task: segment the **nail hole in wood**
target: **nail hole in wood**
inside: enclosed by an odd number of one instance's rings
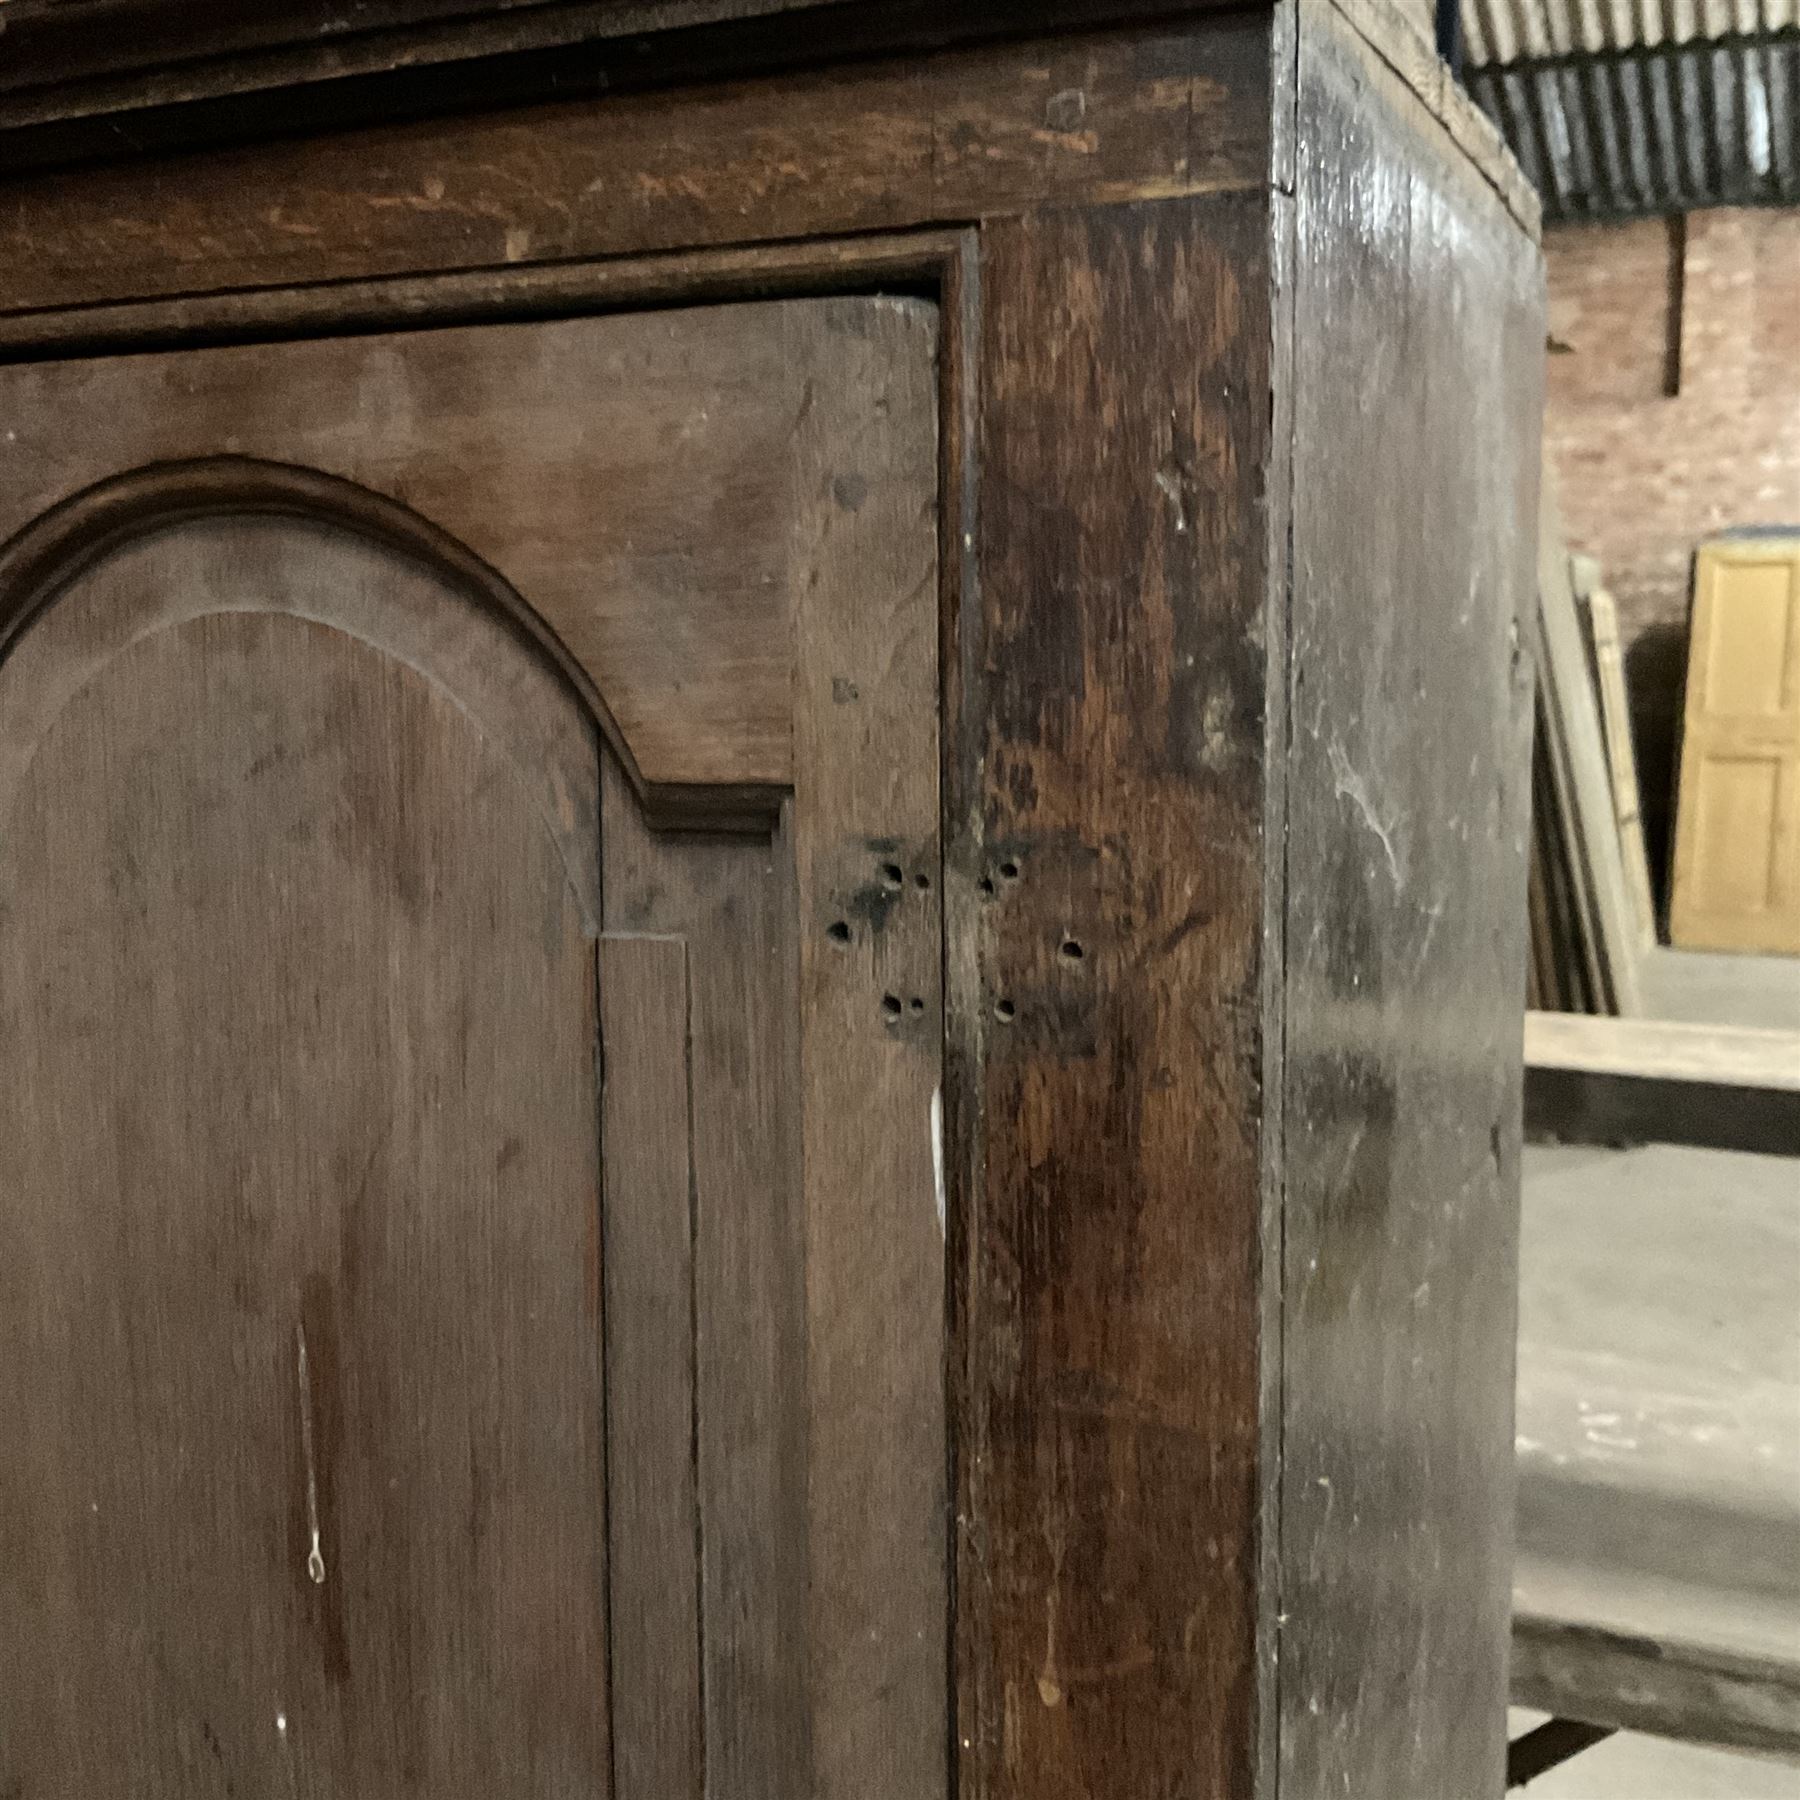
[[[1077,941],[1071,938],[1063,941],[1061,948],[1061,954],[1067,959],[1077,961],[1081,960],[1085,954],[1083,946]]]
[[[978,889],[983,896],[991,898],[995,893],[995,884],[991,878],[983,877],[978,881]]]
[[[903,1011],[902,1003],[897,996],[890,994],[883,997],[881,1004],[881,1008],[884,1015],[890,1021],[899,1019]]]
[[[1018,879],[1020,872],[1018,864],[1014,861],[1009,860],[1000,866],[1000,874],[1003,879],[1010,881]]]
[[[920,871],[915,877],[915,886],[921,891],[928,891],[931,886],[930,875]]]
[[[922,1014],[925,1009],[925,1003],[923,999],[919,997],[913,997],[910,1003],[910,1009],[915,1014]]]
[[[903,872],[897,864],[889,863],[883,866],[882,875],[885,883],[892,888],[902,887],[904,880]]]
[[[835,944],[848,944],[852,935],[847,921],[839,920],[832,923],[827,929],[827,935]]]
[[[1002,999],[996,1004],[995,1011],[996,1016],[1002,1023],[1011,1023],[1015,1017],[1015,1005],[1010,999]]]

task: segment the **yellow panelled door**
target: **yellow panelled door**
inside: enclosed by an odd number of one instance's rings
[[[1671,895],[1671,940],[1682,947],[1722,950],[1800,953],[1800,532],[1719,538],[1702,546],[1697,555]]]

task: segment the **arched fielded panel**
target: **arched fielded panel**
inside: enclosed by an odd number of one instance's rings
[[[947,1792],[949,1691],[941,1075],[942,861],[938,838],[935,313],[918,302],[825,300],[0,368],[0,758],[0,1795],[14,1800],[171,1800],[232,1793],[298,1800],[915,1800]]]
[[[330,526],[254,518],[193,521],[133,543],[78,575],[0,669],[5,854],[0,866],[0,1514],[6,1520],[3,1733],[15,1791],[37,1794],[603,1792],[607,1760],[594,956],[591,908],[569,866],[597,849],[596,736],[559,679],[433,573]],[[550,810],[545,749],[557,756],[562,818]]]

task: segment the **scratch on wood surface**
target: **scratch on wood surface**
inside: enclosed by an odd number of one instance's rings
[[[1354,769],[1341,745],[1334,740],[1329,747],[1328,753],[1337,793],[1354,804],[1369,829],[1380,842],[1395,886],[1400,887],[1403,880],[1403,870],[1389,827],[1381,821],[1362,779]]]

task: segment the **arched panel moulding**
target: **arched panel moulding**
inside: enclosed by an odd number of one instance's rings
[[[354,482],[313,469],[248,457],[219,456],[145,466],[105,479],[57,504],[0,548],[0,656],[81,573],[144,539],[204,521],[289,520],[319,533],[355,537],[433,572],[446,591],[465,602],[458,614],[479,606],[565,679],[587,708],[651,817],[671,822],[743,814],[768,818],[779,803],[779,793],[742,785],[696,788],[648,782],[594,678],[504,577],[451,534],[407,506]],[[161,608],[195,612],[265,604],[254,596],[149,587]],[[380,624],[326,618],[340,602],[321,587],[312,602],[322,619],[368,637]],[[402,634],[409,640],[444,637],[447,623],[419,615]],[[90,624],[90,632],[130,632],[132,624]],[[135,629],[152,629],[157,621],[146,618]],[[398,642],[384,647],[409,654]]]
[[[806,426],[809,399],[834,383],[848,330],[831,339],[793,327],[797,302],[490,325],[19,364],[0,372],[8,434],[0,434],[0,541],[14,538],[56,507],[135,468],[219,462],[218,484],[230,489],[229,458],[277,464],[352,483],[448,533],[461,555],[524,601],[591,703],[603,709],[641,802],[656,823],[765,833],[794,779],[794,615],[832,480],[866,472],[822,464],[822,440]],[[106,429],[73,434],[59,427],[67,417],[104,418]],[[417,530],[406,535],[443,557],[448,546]],[[868,303],[821,301],[827,313]]]
[[[0,817],[39,746],[71,699],[139,641],[198,618],[231,612],[283,614],[335,628],[400,660],[450,696],[501,751],[558,844],[591,930],[599,930],[597,790],[590,713],[635,779],[632,765],[590,684],[509,587],[449,536],[391,500],[314,471],[229,457],[136,470],[95,486],[49,512],[0,550]]]

